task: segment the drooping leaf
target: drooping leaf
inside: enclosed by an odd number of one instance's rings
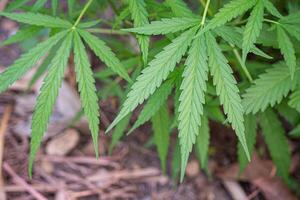
[[[203,36],[195,38],[190,49],[188,57],[185,63],[185,67],[184,71],[182,75],[183,79],[180,89],[182,90],[179,100],[180,101],[179,108],[179,118],[178,116],[179,123],[178,127],[181,150],[181,182],[184,176],[186,167],[188,160],[189,155],[192,150],[193,145],[196,141],[196,138],[199,133],[199,128],[201,125],[201,117],[203,114],[203,105],[205,101],[206,82],[208,78],[207,50],[204,34]]]
[[[170,122],[167,108],[167,104],[163,104],[160,108],[158,112],[153,116],[151,120],[153,129],[154,136],[154,140],[157,150],[160,160],[163,173],[166,173],[167,158],[169,146],[169,126]]]
[[[146,5],[144,1],[145,0],[140,0],[138,1],[134,0],[130,0],[128,1],[129,5],[129,9],[131,13],[133,21],[134,21],[134,27],[140,27],[144,25],[149,24],[148,17],[148,13],[146,9]],[[137,36],[141,51],[143,55],[143,61],[145,65],[147,63],[148,55],[149,44],[150,40],[148,36],[140,35]]]
[[[58,50],[56,55],[53,59],[51,66],[42,86],[40,90],[40,93],[37,99],[37,104],[36,104],[32,118],[30,150],[29,165],[28,169],[30,177],[32,174],[32,168],[35,157],[38,149],[39,149],[42,138],[47,128],[48,123],[52,112],[53,107],[55,103],[66,67],[67,67],[67,63],[71,49],[73,34],[73,32],[70,32]]]
[[[208,159],[208,154],[209,146],[210,134],[209,121],[206,116],[202,116],[201,120],[201,125],[199,129],[199,133],[196,139],[195,149],[197,154],[200,158],[200,162],[201,168],[205,170],[206,172],[208,169],[208,163],[207,165]]]
[[[128,74],[122,65],[120,61],[108,46],[101,40],[95,36],[84,30],[78,30],[78,31],[81,36],[93,51],[105,64],[127,81],[131,82],[131,80]]]
[[[245,113],[247,114],[251,113],[255,114],[259,111],[264,111],[269,105],[272,107],[277,103],[281,102],[282,99],[287,96],[290,91],[294,90],[299,80],[300,72],[300,68],[297,66],[295,73],[295,77],[292,81],[290,77],[290,72],[286,65],[282,61],[266,71],[266,73],[260,75],[258,79],[256,79],[251,87],[247,89],[245,94],[243,96],[243,105],[245,109]]]
[[[0,75],[0,93],[1,93],[7,89],[8,87],[22,76],[39,61],[42,57],[67,34],[67,31],[63,31],[55,35],[43,42],[39,44],[28,52],[24,54],[2,73]]]
[[[183,0],[166,0],[167,5],[171,8],[172,12],[176,15],[174,16],[181,17],[186,17],[191,18],[195,17],[195,16],[192,11],[191,11]]]
[[[260,119],[260,123],[265,140],[265,141],[267,145],[271,156],[277,168],[277,173],[284,178],[286,178],[289,176],[289,172],[291,161],[291,157],[289,149],[289,147],[287,139],[284,134],[285,132],[279,120],[274,112],[270,109],[268,109],[261,115]]]
[[[255,5],[257,0],[231,0],[229,3],[225,4],[225,6],[219,10],[217,14],[214,16],[212,20],[210,20],[208,24],[204,27],[203,32],[207,31],[208,30],[213,29],[219,26],[223,25],[227,22],[238,16],[242,14],[248,10]]]
[[[161,85],[162,81],[166,79],[171,71],[173,71],[176,65],[182,58],[191,42],[192,38],[195,33],[196,29],[190,29],[175,39],[158,54],[155,57],[148,65],[148,67],[143,70],[141,74],[133,85],[131,91],[128,93],[126,101],[125,101],[119,114],[108,128],[106,131],[107,132],[113,128],[118,122],[128,114],[134,110],[138,105],[142,103]]]
[[[78,84],[78,89],[80,93],[80,97],[82,105],[84,112],[87,118],[93,141],[96,155],[98,158],[98,144],[99,122],[99,109],[98,98],[96,92],[95,82],[89,61],[88,56],[86,53],[85,48],[79,35],[75,30],[74,37],[74,55],[75,67],[76,77]]]
[[[279,25],[277,25],[277,38],[280,50],[284,57],[286,63],[290,71],[291,78],[293,79],[295,75],[296,65],[296,57],[294,48],[292,43],[289,37],[285,32],[283,28]]]
[[[240,141],[249,161],[250,157],[246,142],[245,134],[244,119],[243,115],[244,111],[239,93],[239,90],[237,86],[237,83],[232,73],[233,73],[226,59],[217,43],[215,39],[209,31],[206,35],[209,58],[209,65],[211,74],[213,77],[213,81],[216,88],[217,95],[220,97],[220,101],[223,106],[224,111],[227,116],[227,120],[235,131],[238,137],[239,141]]]
[[[133,126],[128,133],[128,134],[146,122],[151,119],[151,117],[155,115],[165,102],[166,102],[167,98],[171,92],[173,87],[173,80],[171,79],[172,80],[168,80],[159,87],[149,99],[148,101],[139,115],[137,120]]]
[[[252,48],[253,48],[255,42],[259,35],[262,28],[263,23],[264,5],[264,0],[257,0],[257,2],[253,10],[252,11],[245,28],[243,35],[243,42],[242,46],[243,52],[243,61],[245,62],[247,55],[251,49]]]
[[[60,18],[42,14],[36,13],[29,13],[31,12],[23,13],[2,13],[4,12],[0,13],[0,16],[4,16],[11,19],[19,22],[37,26],[40,26],[52,28],[71,28],[72,26],[73,25],[69,22]]]
[[[296,90],[291,94],[289,102],[288,101],[289,106],[290,106],[295,109],[299,112],[300,112],[300,88],[299,88]]]
[[[201,24],[199,19],[189,18],[164,18],[159,21],[154,21],[149,24],[140,27],[125,29],[124,30],[141,34],[150,35],[157,35],[164,34],[173,33],[184,30],[197,25],[197,24]]]
[[[251,157],[253,152],[255,146],[256,140],[256,134],[257,136],[256,130],[257,126],[256,119],[254,115],[246,115],[244,125],[245,123],[245,135],[247,144],[249,151]],[[245,169],[248,163],[249,162],[241,144],[242,143],[238,143],[238,157],[240,169],[241,172]]]

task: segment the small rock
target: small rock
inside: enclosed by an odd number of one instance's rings
[[[198,161],[194,160],[193,160],[189,162],[186,169],[186,175],[189,177],[194,177],[198,175],[200,170]]]
[[[80,137],[78,131],[74,129],[67,129],[65,132],[59,135],[48,142],[47,146],[46,147],[46,153],[50,155],[57,155],[62,156],[68,154],[71,150],[75,148],[78,143]]]

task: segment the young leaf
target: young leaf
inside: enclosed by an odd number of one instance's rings
[[[279,25],[277,25],[277,38],[280,50],[284,57],[286,63],[289,68],[291,77],[293,79],[295,74],[296,62],[296,57],[294,48],[292,43],[289,37],[285,32],[283,28]]]
[[[262,28],[263,23],[264,5],[264,0],[257,0],[257,2],[253,10],[252,11],[245,28],[243,35],[243,42],[242,46],[243,52],[243,60],[245,63],[247,55],[251,49],[252,48],[253,48],[255,42],[259,35]]]
[[[167,158],[169,145],[169,118],[167,107],[167,104],[164,104],[155,115],[151,118],[153,128],[155,145],[156,145],[161,164],[163,173],[166,173]]]
[[[208,78],[207,52],[204,34],[202,36],[195,38],[189,51],[188,57],[185,63],[185,67],[184,71],[182,75],[183,79],[180,89],[182,90],[179,100],[180,101],[179,108],[179,118],[178,116],[179,123],[178,127],[181,150],[181,182],[184,176],[186,167],[188,160],[189,155],[192,150],[193,145],[199,132],[199,128],[201,125],[201,117],[203,114],[203,105],[205,101],[206,82]]]
[[[61,19],[57,17],[53,17],[48,15],[38,14],[40,13],[29,13],[31,12],[25,13],[2,13],[4,12],[0,13],[0,16],[4,16],[11,19],[21,23],[24,23],[37,26],[40,26],[52,28],[71,28],[72,26],[73,25],[69,22],[65,20]]]
[[[119,121],[131,112],[140,104],[144,102],[161,84],[168,76],[171,71],[173,71],[176,65],[181,59],[183,55],[184,55],[192,40],[192,38],[195,33],[196,29],[190,29],[172,41],[172,43],[165,47],[162,52],[156,55],[154,59],[148,64],[148,67],[143,70],[141,74],[133,85],[131,91],[129,92],[121,110],[119,114],[108,128],[106,131],[107,132],[113,128]]]
[[[272,68],[266,70],[266,73],[260,75],[259,78],[254,81],[254,85],[247,89],[245,94],[243,96],[243,105],[245,109],[245,113],[247,114],[251,113],[255,114],[259,111],[264,111],[269,105],[273,107],[277,103],[281,102],[282,98],[287,96],[290,91],[294,90],[299,80],[300,72],[300,68],[297,66],[295,73],[295,78],[291,81],[289,70],[283,62],[277,64]]]
[[[89,124],[89,128],[91,132],[95,150],[96,154],[96,157],[98,157],[98,144],[99,122],[99,109],[98,98],[96,92],[95,82],[87,54],[86,53],[85,48],[78,33],[76,31],[74,34],[74,54],[75,68],[78,85],[78,89],[80,92],[80,96],[82,104],[83,109],[86,116]]]
[[[251,157],[255,146],[256,140],[256,127],[257,129],[256,119],[254,115],[246,115],[244,125],[245,123],[245,135],[248,149]],[[242,143],[238,143],[238,157],[240,169],[241,172],[245,169],[248,163],[249,162],[241,144]]]
[[[229,3],[225,4],[225,6],[219,10],[219,11],[209,23],[204,27],[203,32],[213,29],[219,26],[223,25],[227,22],[238,16],[242,14],[248,10],[255,5],[257,0],[231,0]]]
[[[14,62],[14,64],[7,68],[4,72],[0,74],[0,93],[1,93],[7,89],[8,87],[22,76],[39,61],[42,57],[67,34],[67,31],[63,31],[55,35],[43,42],[39,44],[28,52],[24,54],[18,59]]]
[[[300,111],[300,88],[299,88],[296,90],[291,94],[289,102],[288,103],[290,107],[291,105],[291,107],[296,109],[299,113]]]
[[[236,81],[232,73],[233,73],[226,59],[217,43],[215,39],[209,31],[206,35],[209,58],[209,65],[211,74],[213,77],[213,81],[216,88],[217,95],[220,97],[220,101],[223,106],[225,114],[226,114],[230,123],[232,127],[235,131],[242,145],[247,156],[248,160],[250,160],[250,157],[246,142],[245,135],[244,119],[243,114],[244,112]]]
[[[128,134],[149,120],[150,120],[153,115],[155,115],[161,107],[166,101],[172,90],[173,86],[173,80],[167,80],[166,82],[162,84],[160,88],[157,89],[154,93],[149,99],[147,103],[139,115],[137,120],[133,126],[128,133]]]
[[[150,35],[157,35],[164,34],[173,33],[187,29],[191,27],[195,26],[200,23],[200,19],[186,18],[165,18],[158,21],[154,21],[149,24],[140,27],[125,29],[123,30],[127,31],[141,34]]]
[[[65,69],[66,69],[72,43],[73,33],[71,31],[61,45],[57,52],[57,53],[52,62],[48,73],[41,88],[40,93],[37,99],[37,104],[36,104],[32,119],[32,125],[31,130],[32,128],[30,148],[29,166],[28,168],[30,177],[32,174],[32,169],[34,160],[38,149],[39,149],[42,138],[47,127],[47,124],[50,118],[54,104],[60,88]]]
[[[196,152],[200,158],[200,162],[201,168],[205,170],[206,172],[208,169],[207,163],[208,159],[208,153],[210,136],[209,121],[206,116],[202,116],[201,121],[201,125],[199,129],[199,133],[196,139],[196,143],[195,148]]]
[[[101,40],[95,36],[84,30],[78,30],[78,31],[81,36],[93,51],[103,62],[115,72],[119,74],[121,77],[130,82],[131,82],[131,79],[119,60],[109,47]]]
[[[192,11],[191,11],[183,0],[166,0],[167,5],[171,8],[172,12],[176,15],[174,16],[181,17],[186,17],[191,18],[195,17],[195,16]]]
[[[265,141],[267,145],[271,156],[277,168],[277,170],[278,174],[284,178],[286,178],[289,176],[289,172],[291,161],[291,157],[289,149],[289,147],[287,139],[284,134],[285,132],[279,120],[274,112],[270,109],[268,109],[261,115],[260,119],[260,123],[262,130],[262,132],[265,138]]]
[[[276,17],[281,18],[283,17],[281,14],[273,4],[273,3],[268,0],[264,0],[263,2],[266,9],[270,14]]]
[[[15,34],[10,37],[6,40],[1,43],[1,46],[10,45],[15,43],[25,41],[23,40],[29,39],[36,36],[41,30],[41,28],[40,27],[32,26],[31,27],[25,28],[20,30]]]
[[[146,5],[144,1],[145,0],[140,0],[138,1],[134,0],[130,0],[128,1],[129,5],[129,8],[132,15],[132,19],[134,20],[134,25],[135,27],[139,27],[144,25],[149,24],[148,18],[148,14],[146,9]],[[137,36],[141,51],[143,55],[143,61],[145,65],[147,63],[149,44],[150,40],[148,36],[140,35]]]

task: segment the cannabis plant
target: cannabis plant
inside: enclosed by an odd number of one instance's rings
[[[4,91],[37,63],[42,58],[44,62],[37,71],[32,82],[39,78],[43,73],[47,73],[40,91],[32,120],[32,133],[29,163],[29,174],[31,174],[33,162],[49,120],[67,65],[70,54],[74,54],[74,63],[80,96],[84,113],[87,117],[97,156],[98,146],[97,141],[99,129],[99,114],[98,97],[103,98],[108,95],[118,95],[122,104],[120,112],[105,132],[111,131],[115,127],[112,137],[111,150],[127,130],[132,113],[139,105],[144,104],[143,108],[138,117],[127,133],[131,133],[146,122],[151,121],[153,129],[153,141],[157,148],[163,171],[166,171],[166,162],[170,141],[170,134],[174,128],[178,127],[178,141],[174,146],[172,170],[176,176],[180,164],[181,180],[183,179],[189,156],[194,146],[203,169],[207,170],[208,153],[210,136],[209,120],[217,121],[231,127],[235,132],[239,142],[237,151],[241,170],[245,168],[255,148],[257,125],[259,125],[272,158],[277,168],[278,174],[289,183],[291,179],[289,173],[291,155],[285,130],[282,125],[282,118],[295,128],[290,133],[296,137],[300,135],[300,64],[297,58],[300,52],[300,4],[286,0],[284,5],[268,0],[239,0],[223,1],[205,0],[197,1],[167,0],[160,2],[153,0],[126,0],[118,2],[89,0],[80,13],[74,11],[82,6],[75,1],[69,0],[67,12],[60,8],[58,0],[51,0],[51,9],[44,8],[47,0],[38,0],[28,8],[26,0],[16,0],[9,4],[6,11],[2,12],[1,16],[26,24],[14,35],[4,41],[3,45],[21,42],[35,35],[45,28],[49,31],[49,38],[35,46],[17,60],[0,75],[0,92]],[[123,43],[110,37],[107,41],[118,54],[120,61],[107,44],[93,33],[113,34],[124,36],[135,36],[140,50],[140,56],[133,50],[125,49]],[[87,52],[86,45],[108,68],[93,74]],[[107,4],[111,6],[116,14],[114,19],[97,21],[96,11]],[[107,83],[99,90],[100,96],[96,92],[95,79]],[[121,86],[110,79],[117,75],[124,79]],[[112,29],[97,28],[102,24],[109,25]],[[188,6],[187,2],[192,2],[193,10]],[[81,21],[85,14],[87,21]],[[174,102],[171,107],[170,98]],[[22,12],[15,12],[16,8]]]

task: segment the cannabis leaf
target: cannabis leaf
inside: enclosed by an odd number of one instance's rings
[[[146,9],[146,5],[144,1],[145,0],[140,0],[138,1],[134,0],[130,0],[128,1],[129,5],[129,9],[132,15],[132,19],[134,20],[134,25],[135,27],[139,27],[144,25],[149,24],[148,18],[148,14]],[[150,41],[149,37],[142,35],[138,35],[137,37],[143,57],[144,64],[148,63],[147,62],[148,56],[149,40]]]
[[[29,166],[29,175],[33,174],[32,173],[32,168],[36,153],[39,148],[43,135],[46,130],[48,121],[49,121],[56,98],[57,97],[64,73],[67,66],[67,63],[71,49],[72,42],[73,36],[73,32],[70,32],[65,39],[58,50],[56,55],[51,62],[51,66],[42,86],[40,90],[40,93],[37,99],[37,103],[35,107],[32,119],[32,128],[30,149]]]
[[[109,67],[123,78],[131,83],[131,79],[119,60],[109,47],[101,40],[95,36],[84,30],[77,29],[79,30],[77,30],[80,35],[85,41],[97,56]]]
[[[15,44],[13,43],[21,42],[27,39],[29,39],[36,36],[41,30],[41,28],[36,26],[30,26],[32,27],[25,28],[21,30],[20,30],[15,34],[11,36],[1,44],[0,44],[1,46]]]
[[[182,91],[179,99],[180,103],[178,108],[179,114],[178,121],[179,119],[179,125],[178,125],[181,150],[181,182],[184,176],[186,167],[188,160],[189,154],[192,150],[193,145],[199,132],[199,126],[201,126],[201,117],[203,114],[203,105],[205,101],[206,82],[208,78],[208,71],[207,56],[205,38],[204,36],[200,36],[194,40],[190,49],[188,57],[185,63],[185,68],[183,74],[183,80],[180,88]]]
[[[139,27],[134,28],[124,29],[123,30],[136,33],[148,35],[158,35],[163,34],[174,33],[180,31],[185,30],[191,27],[195,26],[200,23],[200,19],[190,18],[164,18],[159,21],[154,21],[149,24]]]
[[[289,67],[291,78],[293,79],[295,75],[296,65],[296,57],[294,48],[292,43],[289,37],[285,32],[283,28],[279,25],[277,25],[277,37],[280,50],[283,55],[287,65]]]
[[[283,17],[281,14],[273,4],[274,3],[272,3],[268,0],[263,0],[264,5],[267,11],[271,14],[276,17],[281,18]]]
[[[51,37],[47,40],[39,44],[34,48],[29,51],[28,53],[24,54],[18,59],[16,60],[14,64],[7,68],[4,72],[0,74],[0,93],[6,90],[8,87],[22,76],[40,60],[45,54],[67,34],[67,31],[63,31]]]
[[[73,25],[69,22],[65,20],[59,18],[41,14],[37,13],[2,13],[4,12],[0,13],[0,16],[4,16],[11,19],[19,22],[37,26],[40,26],[52,28],[71,28]]]
[[[300,111],[300,88],[297,89],[291,94],[289,102],[288,103],[290,107],[291,105],[291,107],[296,109],[299,113]]]
[[[256,138],[256,130],[257,126],[256,119],[254,115],[246,115],[244,125],[245,123],[245,135],[248,149],[251,157],[255,146]],[[249,162],[241,144],[242,143],[238,143],[238,157],[240,169],[241,172],[245,169],[248,163]]]
[[[172,90],[174,80],[170,79],[163,83],[154,93],[149,99],[148,101],[139,115],[138,119],[128,133],[128,134],[146,122],[151,119],[152,115],[153,117],[163,105],[166,101]]]
[[[180,61],[182,57],[185,53],[192,40],[192,38],[196,31],[196,29],[192,28],[173,40],[172,43],[165,47],[162,52],[156,55],[154,59],[148,64],[148,67],[143,70],[141,74],[133,85],[131,91],[128,93],[126,101],[125,101],[119,114],[112,123],[107,129],[106,132],[110,131],[117,123],[136,108],[140,104],[144,102],[161,84],[168,76],[170,72],[174,70],[176,64]]]
[[[277,103],[281,102],[282,98],[287,96],[290,91],[294,90],[299,80],[300,70],[299,66],[296,69],[295,74],[295,78],[291,81],[290,75],[290,71],[283,62],[275,64],[273,68],[266,70],[266,73],[260,75],[258,79],[256,79],[251,87],[247,89],[245,94],[243,96],[243,105],[245,109],[245,113],[247,114],[251,113],[255,114],[259,111],[264,111],[269,105],[273,106]]]
[[[96,152],[96,157],[98,157],[98,143],[99,121],[99,109],[98,98],[96,94],[95,79],[94,81],[93,73],[90,66],[87,54],[86,53],[85,48],[80,38],[79,34],[75,30],[74,37],[74,52],[75,68],[78,85],[78,88],[80,92],[80,96],[84,112],[88,120],[89,126],[90,131],[91,129],[92,139],[93,137],[94,148]]]
[[[220,97],[220,101],[223,106],[225,114],[227,115],[228,119],[236,133],[242,145],[249,161],[250,157],[246,142],[245,134],[244,119],[243,114],[244,112],[241,99],[239,94],[239,90],[237,86],[236,80],[235,80],[228,62],[222,53],[222,52],[215,39],[210,32],[207,32],[206,37],[209,59],[209,65],[211,74],[213,77],[213,81],[216,88],[217,95]]]
[[[251,8],[255,5],[257,0],[233,0],[228,3],[222,8],[219,11],[214,17],[213,19],[209,21],[207,25],[204,27],[202,32],[209,31],[207,30],[213,29],[219,26],[223,25],[227,22],[238,16],[242,14]]]
[[[282,126],[275,113],[270,109],[268,109],[261,115],[260,119],[260,123],[264,137],[266,142],[273,161],[274,161],[275,165],[276,165],[278,174],[284,178],[288,178],[291,161],[291,156],[287,139],[284,134],[284,130]]]
[[[152,118],[152,120],[151,118],[154,135],[154,139],[157,149],[159,157],[161,162],[162,170],[165,174],[166,172],[166,167],[169,144],[169,117],[167,108],[167,104],[164,104],[159,110]]]
[[[243,52],[243,61],[245,62],[247,55],[251,49],[254,45],[255,42],[258,37],[263,24],[264,4],[264,0],[257,0],[257,2],[252,11],[249,18],[244,31],[243,36],[243,42],[242,46]]]

